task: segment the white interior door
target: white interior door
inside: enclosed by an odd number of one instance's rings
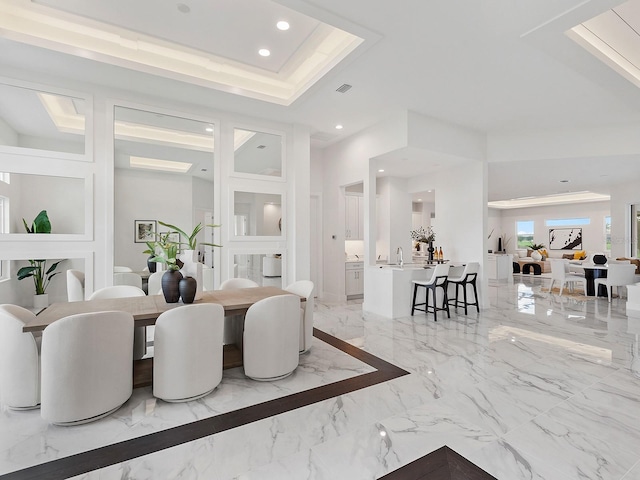
[[[312,195],[310,199],[310,251],[311,255],[310,272],[311,280],[314,284],[315,288],[315,295],[322,291],[322,230],[321,203],[319,195]]]

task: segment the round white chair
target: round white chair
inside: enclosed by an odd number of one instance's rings
[[[127,285],[134,286],[138,288],[142,289],[142,278],[139,274],[131,272],[124,272],[120,273],[113,273],[113,283],[115,286],[122,285]]]
[[[141,288],[129,285],[118,285],[116,286],[105,287],[96,291],[90,295],[89,300],[104,299],[122,298],[146,296],[145,292]],[[134,340],[134,359],[137,360],[143,358],[147,350],[146,327],[135,327]]]
[[[37,408],[40,403],[40,356],[41,336],[23,332],[24,325],[37,318],[31,311],[15,305],[0,305],[0,403],[11,409],[28,409]]]
[[[133,317],[130,313],[113,311],[72,315],[54,322],[44,330],[42,342],[42,391],[41,416],[51,424],[70,425],[90,422],[108,415],[117,409],[128,400],[132,392],[133,356],[133,334],[134,324]]]
[[[242,315],[237,315],[233,316],[226,316],[224,322],[224,344],[235,344],[241,347],[242,345],[242,336],[244,319]],[[259,284],[249,279],[243,278],[230,278],[220,284],[220,290],[229,290],[245,288],[252,288],[259,287]]]
[[[113,271],[115,273],[130,273],[134,271],[129,267],[123,266],[114,266]]]
[[[70,269],[66,271],[68,302],[84,301],[84,290],[85,276],[83,272],[76,270]]]
[[[261,300],[253,304],[248,310],[245,317],[243,359],[245,375],[255,380],[264,381],[277,380],[288,376],[297,368],[299,360],[300,298],[296,295],[280,295]]]
[[[314,301],[314,283],[308,280],[302,280],[293,283],[284,289],[289,292],[306,298],[306,302],[301,307],[301,313],[300,317],[301,321],[300,333],[299,352],[303,353],[309,350],[311,346],[313,337],[313,323]]]
[[[223,342],[224,308],[218,304],[194,304],[180,307],[162,313],[158,318],[155,325],[153,381],[153,396],[169,402],[182,402],[200,398],[212,392],[222,379],[223,361]]]
[[[160,270],[159,272],[155,272],[150,275],[148,279],[148,295],[157,295],[162,294],[162,277],[165,272]]]

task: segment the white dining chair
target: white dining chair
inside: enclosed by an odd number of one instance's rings
[[[299,359],[300,297],[292,294],[269,297],[259,301],[250,306],[245,317],[243,340],[243,363],[246,376],[255,380],[264,381],[277,380],[288,376],[298,367]]]
[[[72,269],[66,271],[68,302],[84,301],[84,291],[85,277],[84,272]]]
[[[608,302],[611,302],[613,287],[616,287],[617,292],[619,295],[619,287],[630,285],[635,283],[635,274],[636,266],[629,263],[617,263],[608,265],[607,274],[607,278],[598,278],[594,280],[596,295],[600,285],[605,285],[607,288],[607,294]]]
[[[11,409],[21,410],[37,408],[40,403],[40,372],[41,334],[36,335],[23,331],[24,326],[36,318],[35,314],[25,308],[15,305],[5,304],[0,306],[0,403]]]
[[[94,292],[89,298],[89,300],[122,298],[146,296],[145,292],[140,288],[136,286],[126,285],[118,285],[116,286],[105,287]],[[134,359],[139,360],[145,356],[147,349],[146,327],[135,327],[134,338]]]
[[[153,396],[169,402],[183,402],[200,398],[212,392],[222,379],[223,363],[223,342],[224,308],[218,304],[193,304],[176,308],[162,313],[158,318],[155,325],[153,377]]]
[[[313,336],[314,294],[314,285],[312,281],[308,280],[302,280],[293,283],[284,289],[289,292],[300,296],[306,298],[306,302],[301,305],[301,313],[300,318],[301,322],[300,329],[300,353],[307,352],[311,347]]]
[[[157,295],[162,294],[162,277],[165,272],[161,271],[157,272],[151,274],[148,279],[148,295]]]
[[[71,425],[90,422],[104,417],[116,410],[131,397],[133,385],[133,340],[134,320],[131,314],[119,311],[106,311],[72,315],[54,322],[44,330],[42,341],[42,382],[41,417],[49,422],[61,425]]]
[[[115,273],[130,273],[134,271],[129,267],[123,266],[114,266],[113,271]]]
[[[242,346],[242,338],[244,319],[242,315],[236,315],[232,316],[225,316],[224,325],[224,344],[234,344],[240,347]],[[245,288],[252,288],[259,287],[259,284],[249,279],[243,278],[231,278],[224,281],[220,286],[219,290],[231,290]]]
[[[134,286],[138,288],[142,289],[142,278],[139,274],[131,272],[124,272],[120,273],[113,273],[113,285],[127,285]]]
[[[584,290],[584,294],[587,295],[587,281],[584,276],[570,271],[568,259],[549,259],[551,267],[551,283],[548,290],[551,292],[555,283],[559,283],[559,295],[562,295],[565,285],[569,286],[573,292],[573,286],[575,282],[582,284]]]

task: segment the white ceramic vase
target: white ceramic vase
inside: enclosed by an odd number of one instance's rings
[[[44,293],[46,294],[34,295],[33,300],[33,307],[36,309],[43,309],[49,306],[49,303],[48,294]]]
[[[203,276],[202,263],[198,262],[197,254],[197,250],[184,250],[179,259],[183,262],[183,266],[180,270],[184,277],[193,277],[197,283],[195,300],[200,300],[203,296]]]
[[[539,251],[535,250],[531,252],[531,258],[535,261],[541,261],[542,259],[542,255]]]

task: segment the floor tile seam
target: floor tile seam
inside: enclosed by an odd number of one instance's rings
[[[627,477],[637,466],[640,470],[640,458],[628,471],[624,473],[620,480],[626,480]],[[628,479],[631,480],[633,479]]]

